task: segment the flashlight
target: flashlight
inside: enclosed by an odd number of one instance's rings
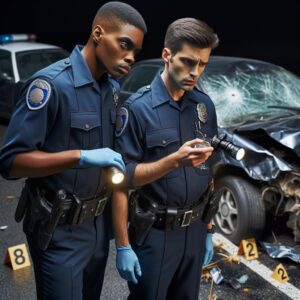
[[[118,185],[116,184],[120,184],[124,180],[125,176],[123,172],[119,169],[116,167],[110,167],[106,170],[108,171],[108,175],[111,180],[112,183]]]
[[[232,157],[236,159],[237,160],[241,160],[243,159],[245,155],[245,151],[244,148],[241,148],[228,141],[225,140],[226,135],[224,134],[225,135],[215,136],[211,139],[211,144],[215,149],[220,148],[230,155]]]

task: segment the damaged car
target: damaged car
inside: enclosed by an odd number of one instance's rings
[[[257,238],[261,237],[270,221],[280,222],[284,221],[293,234],[295,241],[300,241],[300,97],[300,81],[299,77],[279,66],[262,61],[249,59],[232,57],[212,56],[204,72],[197,83],[198,87],[210,96],[215,104],[218,118],[219,134],[235,145],[245,149],[245,157],[241,160],[237,160],[224,151],[219,151],[221,159],[214,165],[215,188],[221,192],[219,208],[214,220],[218,231],[237,244],[243,239],[252,237]],[[156,73],[162,70],[163,64],[161,59],[142,60],[135,64],[131,72],[121,81],[121,101],[125,100],[142,86],[150,84]]]

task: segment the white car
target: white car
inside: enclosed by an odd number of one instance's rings
[[[16,101],[17,101],[20,88],[29,77],[37,71],[59,60],[69,56],[69,54],[66,50],[54,45],[35,42],[36,35],[22,34],[9,34],[7,35],[0,35],[0,117],[9,119]]]

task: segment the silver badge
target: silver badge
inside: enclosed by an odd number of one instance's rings
[[[199,103],[198,105],[197,103],[197,108],[198,118],[202,123],[206,123],[207,121],[207,110],[205,104],[201,103]]]

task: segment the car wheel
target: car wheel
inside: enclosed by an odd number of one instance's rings
[[[227,237],[236,244],[239,244],[242,239],[249,238],[259,238],[264,230],[265,226],[265,208],[261,196],[260,190],[253,184],[240,177],[232,176],[227,176],[217,181],[215,189],[221,192],[219,207],[218,211],[214,218],[214,221],[218,231]]]

